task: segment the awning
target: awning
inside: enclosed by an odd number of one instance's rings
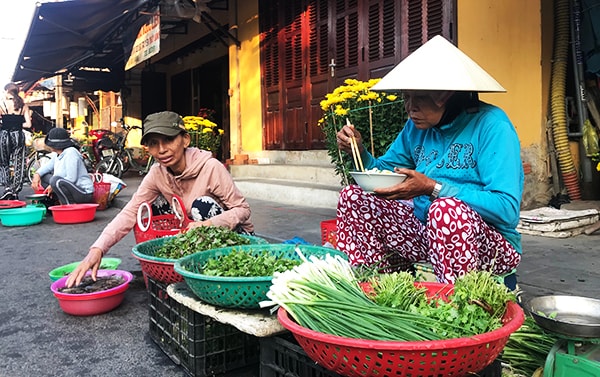
[[[13,81],[21,84],[27,89],[41,79],[68,72],[82,90],[119,90],[123,81],[125,60],[122,33],[138,16],[137,11],[143,6],[148,4],[150,0],[73,0],[60,2],[42,3],[37,5],[30,28],[13,74]]]

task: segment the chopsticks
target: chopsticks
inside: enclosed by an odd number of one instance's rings
[[[353,158],[356,169],[362,171],[360,172],[364,172],[364,166],[361,158],[359,149],[356,140],[354,136],[351,136],[350,141],[349,139]],[[346,118],[346,121],[347,125],[351,125],[351,124],[348,118]]]

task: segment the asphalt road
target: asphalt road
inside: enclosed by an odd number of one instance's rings
[[[115,310],[107,314],[89,317],[72,316],[64,313],[50,290],[51,281],[47,273],[54,268],[83,258],[89,246],[107,222],[118,212],[113,208],[97,213],[95,221],[86,224],[62,225],[54,223],[52,217],[48,217],[40,224],[28,227],[0,227],[1,251],[0,280],[2,287],[3,304],[0,310],[0,377],[53,376],[183,376],[183,372],[153,343],[148,334],[148,299],[143,280],[137,275],[127,292],[124,302]],[[130,254],[135,240],[131,234],[112,250],[111,256],[123,259],[119,269],[139,271],[139,263]]]
[[[132,232],[111,250],[109,256],[121,258],[122,263],[119,268],[133,272],[136,277],[127,292],[124,302],[116,309],[106,314],[88,317],[78,317],[64,314],[50,290],[49,271],[56,267],[83,259],[89,246],[119,209],[111,207],[97,213],[94,222],[72,225],[56,224],[50,215],[40,224],[27,227],[0,227],[0,283],[2,287],[2,304],[0,308],[0,377],[61,376],[186,376],[183,370],[164,354],[149,336],[149,321],[148,296],[141,276],[139,263],[131,253],[134,241]],[[598,259],[600,232],[589,236],[585,235],[563,239],[531,236],[523,236],[524,256],[518,271],[519,284],[526,298],[546,294],[562,294],[586,296],[600,299],[600,276]],[[298,236],[312,244],[320,242],[320,221],[335,217],[335,210],[281,205],[276,203],[250,200],[257,233],[273,242],[281,242]],[[139,178],[126,178],[129,187],[123,192],[122,203],[134,191]],[[23,197],[29,193],[27,187],[22,193]],[[230,372],[228,376],[238,375]]]
[[[93,222],[81,224],[56,224],[50,214],[41,224],[25,227],[0,227],[0,283],[2,287],[2,304],[0,308],[0,377],[59,376],[63,377],[76,376],[187,376],[185,372],[161,351],[149,336],[149,302],[139,263],[130,252],[135,242],[132,232],[112,248],[108,256],[123,259],[119,269],[130,271],[136,276],[126,293],[124,302],[116,309],[103,315],[80,317],[65,314],[50,290],[51,281],[47,273],[57,267],[82,259],[87,253],[88,248],[105,226],[118,212],[120,208],[110,207],[104,211],[98,211]],[[330,214],[318,209],[290,208],[273,203],[251,203],[257,207],[255,222],[258,231],[272,232],[271,242],[285,241],[299,234],[307,241],[317,244],[320,240],[319,222]],[[248,372],[231,372],[225,375],[233,377],[258,375],[257,367]],[[125,190],[118,205],[122,205],[135,189],[134,185]],[[21,199],[32,193],[30,188],[23,188]],[[290,221],[290,217],[300,219],[301,223]],[[311,222],[314,227],[301,227]]]

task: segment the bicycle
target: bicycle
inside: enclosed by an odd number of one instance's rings
[[[32,147],[30,152],[27,158],[27,163],[26,167],[28,183],[31,183],[34,175],[40,167],[44,165],[50,161],[52,156],[50,151],[42,150],[38,150]]]
[[[138,171],[139,175],[145,175],[154,163],[154,159],[150,154],[144,163],[139,163],[133,156],[134,148],[125,148],[125,144],[129,132],[133,129],[141,129],[141,127],[135,126],[128,126],[121,121],[124,132],[116,135],[116,143],[110,138],[103,139],[99,142],[104,148],[102,152],[104,156],[96,166],[96,173],[106,173],[121,178],[123,173],[127,171],[131,168]]]

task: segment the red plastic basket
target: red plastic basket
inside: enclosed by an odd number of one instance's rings
[[[278,319],[283,326],[291,332],[310,358],[326,368],[344,376],[396,376],[400,377],[451,376],[456,377],[467,376],[481,371],[495,360],[503,349],[510,335],[520,327],[524,320],[524,313],[520,306],[513,302],[509,302],[503,318],[503,327],[474,337],[432,341],[413,341],[409,342],[354,339],[330,335],[314,331],[299,325],[289,317],[284,308],[278,310]],[[430,291],[439,291],[445,284],[437,283],[422,283]]]
[[[183,277],[174,270],[175,259],[164,258],[154,256],[167,240],[160,237],[137,244],[132,250],[133,255],[140,263],[140,265],[145,281],[148,276],[155,280],[165,284],[169,284],[183,281]]]
[[[159,262],[141,258],[136,256],[139,261],[144,277],[149,276],[156,280],[165,284],[170,284],[184,281],[183,277],[174,270],[174,262]]]
[[[136,243],[140,243],[146,241],[167,236],[172,236],[181,232],[189,223],[183,202],[178,196],[174,196],[172,207],[174,212],[176,212],[176,204],[180,207],[181,213],[168,214],[153,216],[151,210],[150,204],[144,203],[139,207],[138,211],[137,222],[134,228],[134,236]],[[147,212],[147,216],[142,216],[145,208]]]
[[[336,231],[337,219],[332,219],[330,220],[325,220],[320,222],[321,228],[321,244],[324,245],[329,242],[335,249],[337,242],[336,235]]]

